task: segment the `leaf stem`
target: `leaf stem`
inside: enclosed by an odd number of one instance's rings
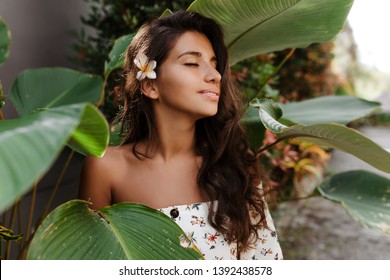
[[[15,203],[12,208],[11,216],[10,221],[9,229],[11,229],[12,230],[14,226],[16,213],[17,207],[17,203]],[[7,241],[5,256],[5,259],[8,260],[10,256],[11,250],[11,240]]]
[[[36,198],[38,186],[38,182],[37,180],[34,184],[33,189],[31,201],[30,205],[30,209],[29,214],[28,223],[26,231],[26,233],[25,244],[30,238],[30,236],[32,231],[32,227],[33,215],[35,207]]]
[[[49,210],[56,194],[58,190],[60,184],[64,176],[64,175],[68,168],[70,163],[73,158],[75,151],[73,150],[72,149],[64,165],[58,178],[48,201],[45,207],[45,209],[43,213],[39,219],[38,226],[43,221]],[[26,236],[26,240],[21,251],[20,257],[25,258],[24,254],[26,249],[31,241],[35,233],[31,235],[29,234],[31,230],[32,218],[32,214],[33,210],[34,209],[30,209],[30,214],[28,231],[28,235]],[[33,205],[33,201],[31,205],[32,208],[35,203],[35,198],[33,194],[34,199],[34,203]]]
[[[40,219],[40,221],[41,223],[47,214],[57,192],[60,184],[61,183],[65,173],[67,170],[71,161],[73,158],[75,152],[73,151],[75,150],[71,150],[65,163],[56,182],[55,186],[47,203],[44,211]]]
[[[258,158],[261,153],[271,147],[275,145],[283,140],[284,140],[284,138],[280,138],[268,145],[260,147],[257,151],[256,154],[256,158]]]
[[[1,225],[4,225],[5,226],[7,220],[6,217],[7,219],[8,210],[6,210],[2,215],[2,221]],[[0,258],[0,259],[4,259],[2,257],[1,258],[2,254],[3,250],[2,252],[3,246],[2,248],[3,241],[2,243],[0,239]]]
[[[22,247],[21,247],[19,251],[19,255],[18,259],[25,259],[25,251],[31,239],[32,233],[31,235],[32,230],[32,226],[33,214],[35,207],[36,196],[38,187],[38,181],[36,181],[33,186],[32,196],[30,204],[30,209],[29,214],[28,223],[26,231],[25,240]]]
[[[21,205],[21,200],[20,200],[16,203],[18,204],[17,208],[18,220],[18,226],[19,232],[22,232],[23,226],[22,220]],[[22,242],[20,242],[19,245],[19,255],[22,251]]]
[[[253,102],[253,99],[261,97],[261,94],[265,87],[270,81],[280,70],[287,61],[293,54],[295,52],[296,48],[292,48],[289,52],[268,77],[264,83],[261,86],[259,90],[251,99]]]

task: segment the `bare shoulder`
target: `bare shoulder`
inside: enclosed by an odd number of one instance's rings
[[[125,145],[123,146],[108,147],[103,157],[100,158],[92,156],[87,156],[84,161],[80,179],[79,194],[79,198],[92,202],[92,208],[99,209],[112,203],[112,191],[116,184],[117,177],[121,177],[121,172],[126,169],[129,161],[129,146]]]
[[[96,178],[101,177],[105,177],[109,176],[111,170],[114,170],[113,167],[118,164],[116,163],[118,160],[115,155],[118,154],[115,148],[111,147],[108,147],[103,157],[99,158],[99,157],[92,156],[90,155],[85,158],[83,165],[82,171],[82,175],[84,176],[89,174]]]
[[[107,167],[108,168],[114,164],[115,164],[120,161],[123,156],[123,152],[124,150],[122,146],[109,146],[106,150],[105,154],[101,157],[87,156],[85,160],[84,165],[92,168],[103,168]]]

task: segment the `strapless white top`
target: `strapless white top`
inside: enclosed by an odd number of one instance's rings
[[[199,249],[206,259],[211,260],[233,260],[237,259],[237,243],[233,243],[229,244],[222,234],[218,233],[207,221],[208,213],[208,202],[197,203],[186,205],[173,206],[165,208],[159,209],[163,213],[172,218],[182,229],[188,237],[189,243],[183,238],[182,245],[187,247],[193,244]],[[267,222],[269,229],[262,229],[258,231],[258,239],[254,247],[240,253],[240,259],[253,260],[262,260],[282,259],[282,251],[277,236],[272,218],[267,209],[266,214]]]

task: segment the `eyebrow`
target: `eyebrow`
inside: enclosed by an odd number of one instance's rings
[[[186,55],[190,55],[198,57],[201,57],[202,55],[202,53],[201,52],[193,51],[187,51],[183,53],[178,56],[177,58],[179,58]],[[211,59],[211,61],[217,61],[216,55],[215,57],[214,55]]]

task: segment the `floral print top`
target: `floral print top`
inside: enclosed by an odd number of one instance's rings
[[[208,202],[196,203],[188,205],[173,206],[160,209],[160,211],[167,215],[178,224],[187,235],[189,242],[186,239],[182,238],[182,246],[189,247],[193,244],[200,250],[206,259],[211,260],[237,260],[237,243],[233,243],[229,244],[222,234],[218,233],[207,221],[208,213]],[[261,229],[258,233],[259,237],[254,247],[240,253],[240,259],[253,260],[266,259],[270,260],[275,259],[282,259],[282,252],[277,237],[272,218],[268,210],[266,212],[267,224],[270,229]]]

